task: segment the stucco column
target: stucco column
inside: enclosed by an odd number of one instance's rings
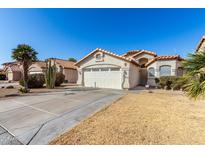
[[[83,75],[83,70],[80,68],[77,69],[78,73],[78,77],[77,84],[80,85],[84,86]]]

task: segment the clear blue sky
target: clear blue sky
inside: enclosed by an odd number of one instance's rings
[[[186,56],[188,52],[193,52],[200,39],[205,32],[205,9],[0,9],[0,63],[11,61],[11,49],[15,48],[17,44],[24,43],[31,45],[38,53],[38,58],[41,60],[50,57],[54,57],[66,59],[69,57],[81,58],[97,47],[102,48],[121,54],[129,50],[138,49],[145,49],[157,52],[158,55],[179,54],[184,57]]]

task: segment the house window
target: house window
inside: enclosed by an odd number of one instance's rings
[[[120,68],[110,68],[110,71],[120,71]]]
[[[160,76],[171,76],[171,66],[169,65],[162,65],[164,66],[160,66],[160,71],[159,69]]]
[[[86,68],[85,67],[84,72],[91,72],[91,68]]]
[[[149,78],[150,77],[154,77],[155,75],[155,69],[152,67],[148,69]]]
[[[92,68],[93,73],[95,71],[99,71],[101,69],[97,68]]]
[[[101,60],[102,56],[100,53],[96,55],[96,60]]]
[[[109,68],[101,68],[101,71],[109,71]]]
[[[103,53],[96,53],[95,56],[96,63],[97,62],[103,61],[103,56],[104,58]]]

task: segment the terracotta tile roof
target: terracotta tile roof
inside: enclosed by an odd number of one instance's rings
[[[38,62],[33,62],[33,64],[36,64],[42,68],[45,68],[46,66],[46,62],[44,61],[36,61]]]
[[[23,70],[17,65],[13,65],[9,66],[12,72],[21,72]]]
[[[202,37],[196,49],[196,51],[197,53],[202,44],[205,40],[205,36],[202,36]]]
[[[156,57],[146,64],[146,67],[153,63],[154,62],[160,60],[179,60],[180,61],[184,59],[179,56],[181,55],[163,55],[165,56],[161,55],[163,56],[158,56]]]
[[[122,56],[119,55],[109,51],[98,48],[97,48],[90,53],[75,64],[77,66],[85,59],[97,52],[101,52],[111,56],[125,61],[130,62],[138,66],[140,65],[132,58],[129,58]]]
[[[142,50],[133,50],[129,51],[121,56],[125,57],[129,57],[132,56],[137,53],[141,51]]]
[[[70,69],[69,68],[73,69],[77,69],[75,65],[75,62],[70,61],[56,58],[50,58],[54,60],[55,60],[57,64],[58,64],[64,68]]]
[[[156,58],[159,60],[168,60],[177,59],[179,59],[177,60],[182,59],[179,55],[167,55],[163,56],[157,56]]]
[[[153,56],[157,56],[158,55],[154,52],[153,52],[146,50],[132,50],[130,51],[129,51],[123,55],[121,56],[128,57],[133,57],[133,58],[141,54],[145,53]]]
[[[153,52],[146,50],[141,50],[141,51],[133,55],[132,57],[135,57],[141,54],[145,53],[153,56],[157,56],[158,55],[154,52]]]
[[[20,64],[20,62],[15,61],[13,62],[8,62],[1,64],[4,65],[11,65],[16,64]]]

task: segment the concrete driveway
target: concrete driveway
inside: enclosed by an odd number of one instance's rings
[[[59,135],[69,129],[70,129],[89,116],[123,96],[125,92],[117,90],[98,89],[100,90],[71,91],[69,91],[50,93],[46,93],[33,96],[16,97],[3,100],[0,100],[0,127],[4,128],[7,131],[17,139],[20,143],[25,144],[46,144],[55,137]],[[1,133],[0,135],[0,141],[1,139]]]

